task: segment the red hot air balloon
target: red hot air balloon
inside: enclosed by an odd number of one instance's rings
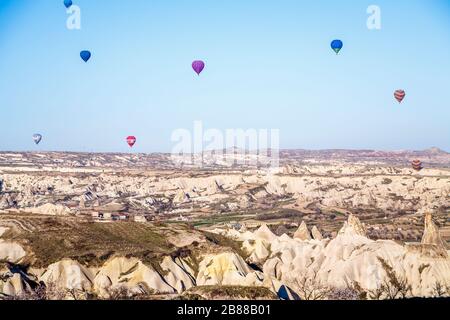
[[[136,137],[132,136],[128,136],[126,139],[129,146],[132,147],[133,147],[136,142]]]
[[[394,94],[395,99],[400,103],[402,102],[405,97],[406,94],[404,90],[396,90]]]
[[[192,67],[197,74],[200,75],[200,74],[203,70],[205,66],[205,64],[204,62],[200,60],[195,60],[197,61],[193,61],[192,66]]]
[[[414,170],[419,171],[421,171],[423,169],[422,162],[419,160],[413,160],[411,163],[412,166]]]

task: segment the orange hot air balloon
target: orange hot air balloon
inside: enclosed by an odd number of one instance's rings
[[[131,147],[133,147],[136,142],[136,140],[137,140],[135,136],[129,136],[126,138],[127,144]]]
[[[406,95],[405,91],[400,89],[394,92],[394,96],[396,100],[400,103],[402,102]]]

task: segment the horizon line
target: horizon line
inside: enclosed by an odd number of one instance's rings
[[[335,148],[316,149],[294,148],[284,148],[276,149],[272,148],[250,149],[245,149],[237,147],[233,147],[221,149],[210,149],[195,153],[185,153],[193,155],[204,153],[210,153],[216,151],[229,151],[230,149],[241,150],[249,153],[262,150],[266,151],[277,150],[280,152],[291,151],[314,151],[318,152],[333,151],[337,151],[380,152],[394,153],[399,152],[426,152],[435,151],[449,154],[450,152],[441,148],[435,146],[423,149],[379,149],[371,149]],[[0,154],[5,153],[29,153],[33,154],[42,153],[63,153],[86,154],[125,154],[148,155],[154,154],[165,155],[171,155],[176,153],[156,151],[152,152],[140,152],[108,151],[76,151],[54,150],[23,150],[19,151],[5,150],[0,150]]]

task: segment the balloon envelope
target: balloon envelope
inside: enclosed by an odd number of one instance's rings
[[[39,144],[42,139],[42,135],[40,134],[34,134],[33,137],[33,141],[37,144]]]
[[[80,52],[80,57],[84,60],[82,61],[86,62],[90,59],[91,55],[91,52],[86,50]]]
[[[129,146],[132,147],[133,147],[136,142],[136,137],[132,136],[128,136],[126,139]]]
[[[192,67],[197,74],[200,75],[200,74],[203,70],[205,66],[205,64],[204,62],[200,60],[195,60],[197,61],[193,61],[192,66]]]
[[[343,47],[343,42],[340,40],[333,40],[331,43],[331,47],[336,53],[337,55]]]
[[[405,91],[403,90],[397,90],[394,92],[394,96],[396,100],[400,103],[402,102],[406,95]]]
[[[67,8],[71,7],[73,3],[72,4],[72,0],[64,0],[64,4],[66,8]]]
[[[411,163],[413,169],[417,171],[421,171],[423,169],[422,162],[419,160],[413,160]]]

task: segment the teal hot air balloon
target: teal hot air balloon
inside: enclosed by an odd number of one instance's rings
[[[336,54],[340,54],[339,53],[343,47],[343,42],[340,40],[333,40],[331,43],[331,47],[335,52]]]
[[[41,142],[42,138],[42,135],[40,134],[35,134],[32,136],[34,143],[35,141],[36,146],[37,145]]]

